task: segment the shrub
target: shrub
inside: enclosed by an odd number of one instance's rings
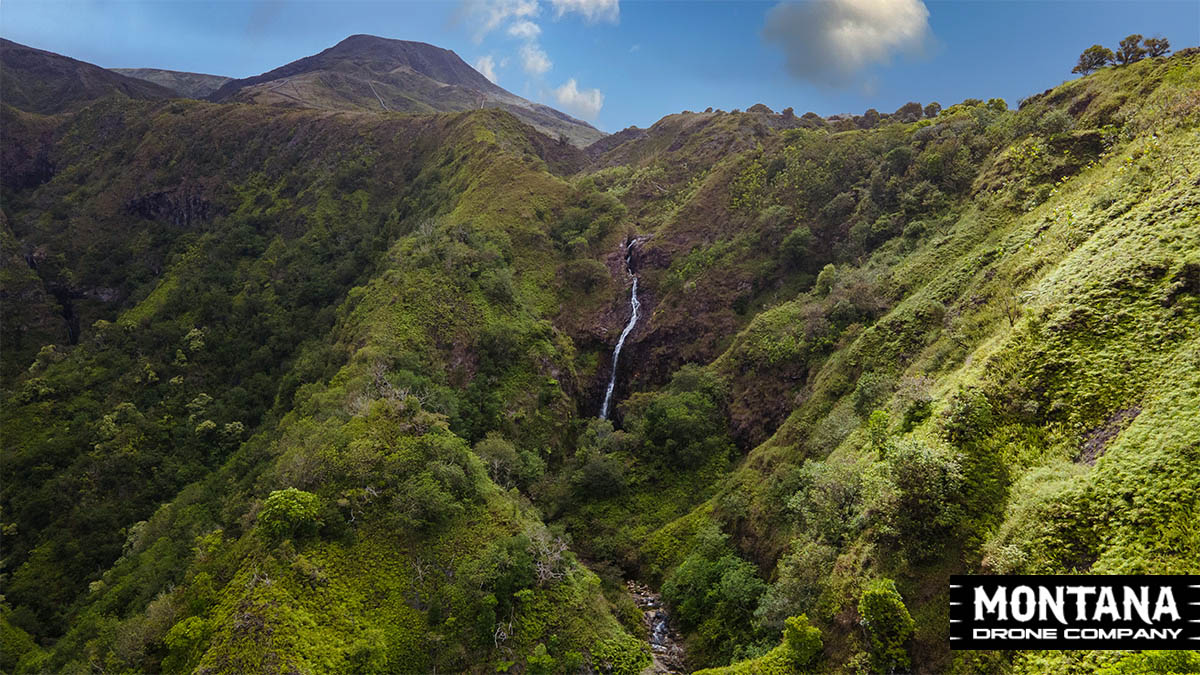
[[[1144,651],[1123,656],[1120,661],[1102,666],[1096,671],[1098,675],[1139,675],[1145,673],[1200,673],[1200,652],[1192,651]]]
[[[294,488],[274,491],[266,498],[262,511],[258,514],[258,522],[263,532],[273,538],[310,535],[315,534],[321,523],[319,515],[321,511],[321,501],[317,495]]]
[[[539,643],[534,649],[533,653],[527,658],[527,668],[526,672],[530,675],[549,675],[554,672],[555,661],[553,657],[548,654],[545,644]]]
[[[515,486],[524,490],[544,472],[544,462],[536,452],[527,450],[519,450],[497,432],[488,432],[485,438],[474,445],[474,451],[484,463],[492,480],[501,486],[507,489]]]
[[[589,451],[580,455],[581,464],[579,469],[572,477],[572,485],[574,493],[580,493],[592,498],[600,498],[609,497],[622,493],[626,487],[625,464],[619,458],[596,451]]]
[[[602,263],[596,260],[587,259],[571,260],[563,266],[563,276],[569,285],[584,292],[589,293],[608,282],[610,275],[608,268]]]
[[[393,502],[396,516],[404,528],[417,530],[425,530],[434,528],[453,519],[465,511],[463,507],[431,471],[427,470],[417,475],[409,478],[399,487],[397,496]]]
[[[798,668],[802,668],[812,663],[821,652],[823,647],[820,630],[810,625],[806,614],[787,618],[783,634],[783,643],[793,665]]]
[[[640,429],[651,456],[664,459],[671,463],[693,468],[719,452],[728,452],[730,446],[724,416],[711,395],[701,391],[682,391],[684,392],[660,394],[654,397],[642,412]]]
[[[863,591],[857,607],[869,639],[871,663],[875,672],[891,673],[910,667],[910,658],[905,647],[914,630],[914,622],[892,580],[884,578],[870,583]]]
[[[954,533],[963,515],[961,499],[964,480],[958,456],[947,448],[912,439],[902,439],[890,443],[886,459],[882,464],[882,480],[875,484],[869,509],[879,522],[881,534],[898,541],[907,555],[916,562],[939,556],[948,533]]]
[[[817,276],[815,288],[818,294],[822,296],[828,295],[835,281],[837,273],[836,267],[831,263],[825,265]]]
[[[779,561],[776,581],[768,588],[755,612],[756,621],[762,628],[777,630],[784,627],[789,617],[812,611],[826,587],[836,558],[836,549],[818,541],[806,538],[800,538],[792,542],[791,550]]]
[[[365,675],[370,674],[382,674],[388,672],[388,645],[385,634],[382,630],[374,628],[363,631],[362,636],[350,647],[346,659],[352,673]]]
[[[870,413],[876,407],[891,394],[895,383],[893,378],[886,374],[872,371],[863,374],[859,379],[856,387],[852,395],[852,403],[857,414],[865,419]]]
[[[793,269],[801,267],[809,254],[809,247],[813,239],[810,228],[806,225],[799,225],[785,236],[780,245],[780,255],[784,263]]]
[[[694,633],[696,660],[727,662],[738,645],[751,642],[756,634],[752,627],[753,612],[767,585],[759,578],[753,565],[739,557],[727,545],[725,535],[709,522],[697,535],[693,552],[667,577],[662,588],[663,597],[671,604],[682,626]]]
[[[983,436],[991,430],[994,416],[992,406],[983,392],[975,388],[966,388],[956,392],[948,402],[941,416],[941,428],[946,439],[955,444],[959,444],[971,441]]]
[[[1074,120],[1066,111],[1056,108],[1045,115],[1038,121],[1038,129],[1041,134],[1048,135],[1063,133],[1070,130],[1074,124]]]
[[[788,499],[788,507],[799,515],[803,526],[815,539],[835,545],[839,544],[856,525],[862,500],[861,468],[853,464],[837,461],[809,461],[805,462],[801,470],[802,487]]]
[[[162,663],[164,670],[175,672],[190,670],[190,666],[198,661],[209,638],[211,626],[201,617],[193,616],[176,623],[166,634],[163,640],[168,652]]]

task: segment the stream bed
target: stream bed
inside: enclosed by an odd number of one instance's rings
[[[643,619],[647,632],[647,639],[652,649],[653,663],[642,671],[642,675],[678,674],[688,672],[685,666],[685,653],[681,643],[682,637],[672,628],[669,615],[658,593],[646,586],[631,580],[627,585],[637,605],[643,612]]]

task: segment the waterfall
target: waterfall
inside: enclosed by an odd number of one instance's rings
[[[633,278],[630,302],[632,310],[631,317],[622,332],[614,349],[612,361],[612,371],[600,413],[602,419],[608,419],[611,401],[617,379],[619,357],[625,341],[634,328],[639,316],[640,302],[638,296],[638,277],[633,273],[632,264],[632,249],[638,241],[634,240],[627,244],[625,261],[627,271]]]

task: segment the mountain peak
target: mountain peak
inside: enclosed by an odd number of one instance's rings
[[[548,107],[517,96],[496,85],[468,64],[453,51],[425,43],[356,33],[315,55],[303,58],[257,76],[228,82],[208,98],[214,101],[237,101],[310,108],[419,113],[453,112],[498,106],[551,137],[564,137],[578,146],[588,145],[605,135],[587,123]]]

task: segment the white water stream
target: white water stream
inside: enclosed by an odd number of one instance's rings
[[[608,419],[611,402],[617,377],[619,357],[625,341],[634,328],[639,318],[640,301],[638,297],[638,278],[633,272],[631,265],[632,250],[637,241],[633,240],[627,245],[625,259],[627,272],[633,277],[630,305],[632,309],[631,317],[621,334],[613,352],[612,371],[600,413],[601,419]]]

